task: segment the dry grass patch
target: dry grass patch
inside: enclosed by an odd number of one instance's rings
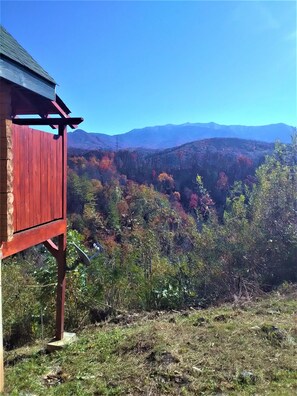
[[[157,315],[153,318],[140,315],[138,319],[125,325],[106,324],[100,328],[85,329],[79,336],[78,342],[57,353],[46,355],[33,352],[12,363],[6,368],[7,380],[7,394],[12,395],[135,395],[208,395],[222,394],[235,395],[292,395],[297,393],[297,338],[296,323],[297,301],[295,292],[286,295],[274,294],[264,299],[247,303],[242,306],[224,305],[220,307],[197,311],[191,310],[185,313],[166,313]]]

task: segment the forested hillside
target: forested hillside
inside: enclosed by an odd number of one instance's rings
[[[75,178],[73,172],[80,177],[99,180],[104,185],[118,179],[122,185],[129,181],[133,181],[139,184],[152,185],[155,190],[170,196],[174,193],[179,193],[179,200],[186,212],[193,209],[194,202],[197,198],[197,190],[196,175],[202,176],[204,186],[209,192],[216,205],[217,210],[222,213],[225,206],[227,192],[234,183],[240,180],[251,186],[255,180],[255,169],[264,161],[265,156],[272,153],[274,145],[268,143],[231,138],[227,139],[216,138],[189,143],[175,148],[162,151],[140,150],[120,150],[116,152],[103,150],[87,151],[69,149],[69,167],[70,171],[69,184],[69,211],[78,213],[75,207],[78,197],[72,197],[72,185]]]
[[[264,291],[269,291],[285,282],[296,282],[297,266],[297,142],[295,137],[290,145],[277,144],[274,150],[270,144],[234,139],[216,139],[199,142],[160,152],[142,151],[71,151],[68,160],[68,214],[69,222],[68,265],[79,264],[73,241],[91,256],[96,252],[92,243],[100,244],[102,252],[92,260],[89,267],[80,264],[67,275],[66,328],[75,330],[89,323],[100,322],[119,310],[179,309],[192,306],[200,308],[226,300],[248,299]],[[10,284],[4,291],[5,336],[6,347],[10,347],[51,332],[51,326],[54,322],[56,263],[40,246],[8,260],[3,272],[4,284]],[[8,276],[16,281],[4,283]]]

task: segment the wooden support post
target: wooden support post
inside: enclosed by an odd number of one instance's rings
[[[66,280],[66,248],[67,240],[66,233],[58,236],[58,253],[57,257],[58,269],[58,283],[57,290],[56,325],[56,340],[62,340],[64,335],[64,319]],[[67,217],[67,207],[66,209],[67,201],[67,127],[64,125],[59,125],[59,135],[62,136],[62,142],[63,152],[62,156],[63,166],[63,194],[62,192],[63,205],[62,214],[65,221]]]
[[[0,393],[4,392],[4,367],[3,338],[3,332],[2,313],[2,264],[2,258],[1,247],[0,249]]]
[[[44,241],[44,245],[48,250],[55,258],[57,262],[58,270],[58,278],[56,296],[56,329],[54,342],[63,340],[64,336],[65,299],[66,283],[66,233],[58,235],[58,247],[51,239]]]
[[[57,256],[58,272],[57,296],[56,307],[56,332],[55,337],[58,341],[63,339],[64,333],[65,302],[66,280],[66,234],[63,234],[58,237],[58,252]]]
[[[64,332],[64,316],[65,302],[66,280],[66,233],[65,233],[58,236],[58,246],[50,240],[44,241],[44,245],[49,251],[56,259],[58,264],[58,277],[57,294],[56,317],[56,332],[54,340],[48,343],[47,348],[48,352],[59,350],[66,345],[75,341],[76,337],[75,333],[70,333]]]

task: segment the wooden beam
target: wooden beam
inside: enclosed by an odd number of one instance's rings
[[[44,245],[51,254],[57,259],[58,257],[59,250],[57,245],[50,239],[48,239],[48,240],[44,242]]]
[[[80,124],[83,120],[83,118],[79,117],[70,117],[68,118],[20,118],[14,119],[11,121],[15,124],[20,125],[53,125],[64,126],[69,125],[73,127],[75,127]]]
[[[71,111],[59,96],[59,95],[56,94],[56,100],[55,98],[56,103],[61,107],[59,108],[62,108],[65,113],[69,115],[71,112]]]
[[[49,118],[49,115],[48,114],[44,114],[38,113],[38,115],[42,118],[47,118],[45,119]],[[54,129],[54,130],[58,128],[58,127],[59,126],[55,125],[50,124],[49,126],[53,129]]]
[[[56,101],[51,101],[52,105],[56,108],[57,112],[61,117],[66,118],[70,118],[68,114],[60,107]]]
[[[66,232],[67,227],[67,223],[65,219],[61,219],[63,220],[58,220],[45,224],[23,231],[14,234],[12,241],[8,242],[4,242],[2,248],[2,258],[5,258],[38,244],[43,243],[49,239],[62,234]]]
[[[53,106],[57,109],[58,114],[60,114],[60,116],[66,118],[70,118],[69,114],[66,113],[62,108],[56,101],[53,101],[51,102]],[[73,129],[74,129],[78,126],[77,125],[69,124],[69,126]]]

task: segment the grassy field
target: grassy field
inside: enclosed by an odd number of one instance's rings
[[[285,292],[278,292],[260,299],[235,305],[230,304],[203,310],[190,310],[182,312],[155,312],[144,314],[125,314],[107,322],[84,330],[78,334],[78,340],[61,351],[50,354],[45,353],[42,343],[9,352],[6,356],[6,395],[43,395],[204,395],[297,395],[297,291],[291,288]]]

